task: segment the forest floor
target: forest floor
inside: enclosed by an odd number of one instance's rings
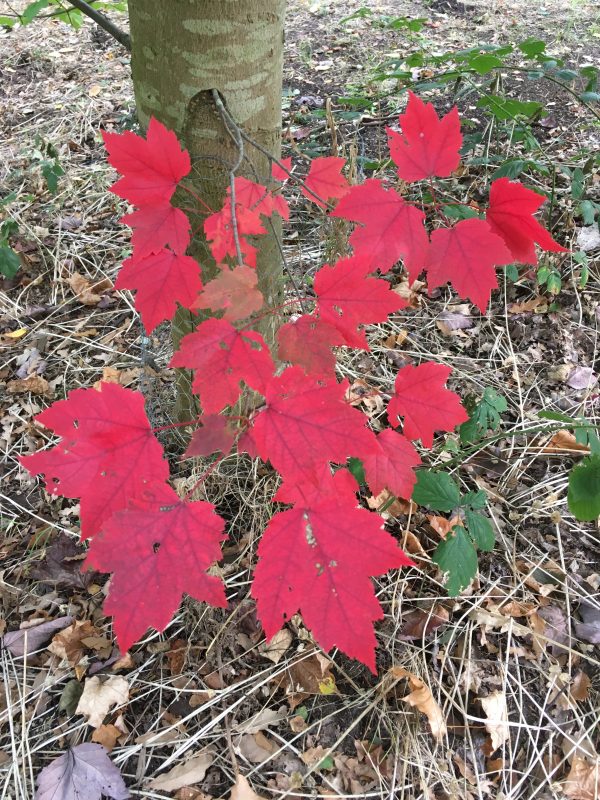
[[[588,278],[583,289],[581,265],[570,256],[562,261],[558,295],[538,286],[530,270],[503,281],[486,316],[445,289],[430,296],[419,285],[410,291],[411,307],[369,331],[371,353],[341,357],[340,373],[352,381],[356,394],[392,381],[395,368],[430,358],[452,366],[455,391],[478,398],[489,387],[507,400],[498,439],[473,450],[455,473],[464,489],[485,489],[497,538],[495,552],[481,556],[478,579],[458,598],[449,598],[430,558],[443,523],[398,501],[384,512],[386,523],[418,561],[420,569],[375,582],[386,617],[378,626],[378,677],[339,653],[321,653],[297,617],[267,646],[248,592],[257,543],[272,508],[274,476],[262,465],[230,456],[207,480],[206,495],[231,522],[222,568],[231,606],[219,612],[187,599],[163,635],[152,631],[126,655],[118,652],[102,607],[108,577],[78,571],[85,551],[78,538],[78,504],[49,496],[16,460],[46,441],[31,419],[54,400],[102,379],[143,390],[153,424],[168,420],[173,387],[166,326],[145,338],[128,294],[113,292],[114,279],[128,250],[128,230],[117,223],[126,206],[106,190],[115,177],[105,158],[100,131],[132,125],[134,107],[127,52],[87,22],[78,32],[55,20],[37,21],[29,27],[0,32],[0,221],[13,221],[9,242],[22,261],[16,277],[3,279],[0,313],[0,415],[3,458],[0,542],[0,635],[28,629],[30,638],[7,637],[0,652],[0,780],[3,798],[30,800],[39,771],[70,746],[93,740],[105,745],[134,797],[196,799],[229,797],[239,771],[255,789],[236,798],[403,798],[407,800],[467,800],[482,798],[594,800],[600,796],[600,670],[600,535],[597,524],[577,522],[567,509],[567,475],[585,451],[567,435],[540,429],[541,409],[598,420],[598,327],[600,319],[600,248],[596,222],[584,226],[577,203],[600,200],[600,127],[590,108],[552,82],[505,75],[504,92],[545,107],[530,127],[537,144],[529,152],[505,138],[502,126],[489,127],[478,104],[478,90],[460,94],[458,104],[471,132],[486,134],[490,152],[556,164],[551,229],[563,244],[581,253],[585,226]],[[284,93],[285,156],[342,154],[351,157],[359,176],[386,169],[386,125],[394,124],[407,99],[396,79],[374,80],[385,64],[415,51],[437,54],[483,44],[517,43],[536,36],[570,69],[600,64],[600,15],[596,3],[577,0],[326,2],[292,2],[287,24]],[[335,250],[338,232],[299,199],[284,237],[288,268],[296,277],[313,274]],[[190,464],[179,460],[185,441],[167,431],[161,440],[170,455],[176,488],[190,484]],[[496,166],[472,162],[456,180],[455,190],[468,194],[484,188]],[[75,711],[83,688],[95,695],[95,723]],[[532,187],[550,191],[553,179],[536,170],[523,178]],[[421,31],[390,27],[387,18],[423,19]],[[425,94],[442,111],[454,102],[450,90]],[[426,65],[412,68],[416,82],[432,79],[435,71]],[[451,448],[438,446],[431,464],[453,458]],[[402,700],[423,681],[416,709]],[[335,122],[335,143],[325,110],[329,100]],[[579,167],[585,188],[573,190]]]

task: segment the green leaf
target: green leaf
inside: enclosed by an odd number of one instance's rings
[[[564,422],[570,424],[574,423],[574,419],[568,415],[561,412],[550,411],[548,410],[539,411],[537,416],[542,419],[552,420],[550,421]]]
[[[600,455],[596,454],[584,459],[582,463],[574,467],[569,475],[568,508],[579,521],[594,521],[600,516]]]
[[[55,193],[58,187],[58,178],[64,174],[64,171],[60,165],[56,162],[42,162],[42,172],[46,181],[47,186],[50,192]]]
[[[461,507],[469,507],[474,510],[480,510],[486,507],[487,503],[487,496],[486,492],[482,490],[470,491],[463,496],[460,503]]]
[[[462,443],[471,443],[488,430],[496,430],[501,424],[500,414],[507,410],[507,402],[505,398],[497,394],[493,388],[487,386],[481,399],[476,405],[470,415],[470,420],[462,424],[459,429],[460,438]]]
[[[579,200],[583,197],[585,186],[585,176],[580,168],[576,168],[573,173],[572,179],[571,190],[571,195],[574,199]]]
[[[468,60],[468,66],[476,71],[478,74],[483,75],[503,65],[503,61],[494,55],[488,54],[478,54]]]
[[[63,690],[59,702],[59,711],[65,712],[69,717],[74,715],[83,691],[83,684],[76,679],[68,681]]]
[[[21,265],[20,257],[8,245],[0,245],[0,274],[10,278],[15,276]]]
[[[26,25],[32,22],[35,17],[39,14],[39,12],[48,6],[51,0],[35,0],[35,2],[30,3],[22,13],[20,19],[22,25]]]
[[[600,101],[600,93],[593,91],[585,91],[580,95],[580,99],[586,102],[596,102]]]
[[[359,485],[362,485],[366,483],[366,479],[363,462],[359,458],[351,457],[348,460],[348,469]]]
[[[596,210],[595,205],[592,201],[588,200],[582,200],[578,207],[578,212],[582,217],[584,225],[592,225],[595,218],[595,214]]]
[[[543,109],[543,105],[537,102],[531,101],[522,101],[514,99],[501,97],[496,95],[489,95],[480,99],[477,105],[483,108],[489,108],[491,112],[497,119],[502,121],[516,118],[520,116],[530,118],[535,114],[540,113]]]
[[[469,532],[480,550],[485,551],[489,551],[493,550],[495,543],[495,534],[489,518],[468,509],[465,513],[465,522]]]
[[[433,554],[432,559],[447,576],[446,589],[449,595],[454,596],[459,594],[461,590],[468,586],[475,575],[478,567],[477,554],[473,543],[463,526],[455,526],[451,532],[444,541],[440,542]]]
[[[557,71],[555,77],[559,79],[564,81],[571,82],[575,80],[579,77],[579,74],[575,71],[568,69],[562,69]]]
[[[533,58],[544,52],[546,45],[544,41],[531,37],[517,45],[520,50],[528,57]]]
[[[461,205],[447,205],[442,207],[442,211],[445,216],[452,219],[462,220],[474,218],[479,216],[479,212],[469,206]]]
[[[495,180],[502,177],[507,177],[511,179],[517,178],[527,166],[527,161],[520,159],[512,159],[504,162],[494,173],[491,180]]]
[[[17,17],[12,17],[0,16],[0,26],[8,28],[12,28],[18,21]]]
[[[429,507],[434,510],[447,512],[451,511],[460,504],[460,493],[456,484],[448,473],[423,470],[417,470],[417,480],[412,497],[413,501],[420,505]]]
[[[517,266],[514,264],[507,264],[504,269],[506,276],[508,280],[514,282],[518,281],[519,277],[519,272]]]

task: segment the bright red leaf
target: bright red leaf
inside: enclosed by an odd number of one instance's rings
[[[142,206],[164,203],[170,200],[180,180],[189,173],[191,166],[189,155],[180,145],[174,132],[169,130],[156,119],[151,117],[145,139],[129,131],[119,134],[110,133],[103,131],[103,139],[108,152],[108,162],[124,176],[111,187],[111,191],[135,205]]]
[[[365,457],[363,463],[368,484],[373,494],[378,495],[386,488],[398,497],[406,499],[411,497],[416,478],[414,470],[421,462],[419,455],[410,441],[404,436],[390,429],[384,429],[377,437],[378,448],[376,452]]]
[[[228,198],[222,209],[206,218],[204,222],[204,231],[214,259],[219,265],[229,258],[236,262],[238,258],[235,237],[235,232],[232,220],[231,203]],[[258,211],[249,209],[242,206],[236,206],[236,219],[238,239],[242,256],[246,265],[256,267],[256,248],[247,241],[246,237],[267,233]]]
[[[144,410],[144,399],[141,394],[110,383],[102,383],[100,392],[94,389],[79,389],[71,392],[66,400],[58,401],[35,419],[63,438],[53,448],[23,457],[20,462],[33,474],[44,474],[47,490],[50,494],[81,499],[81,536],[85,538],[95,535],[114,512],[126,507],[130,499],[139,497],[147,483],[165,481],[169,474],[168,462],[164,460],[162,447],[154,436]]]
[[[460,130],[460,120],[456,106],[440,120],[432,104],[424,103],[415,93],[409,92],[409,100],[405,113],[399,117],[402,133],[388,129],[390,153],[392,159],[398,168],[397,173],[401,179],[409,182],[422,180],[432,176],[449,177],[459,164],[462,141]]]
[[[104,604],[104,613],[113,615],[113,624],[120,650],[124,652],[151,627],[161,632],[167,627],[179,605],[184,593],[215,606],[224,607],[227,603],[222,582],[218,577],[207,574],[207,570],[221,558],[220,542],[224,540],[224,520],[214,513],[214,506],[206,502],[184,502],[168,484],[149,485],[142,499],[131,503],[130,507],[115,514],[104,524],[102,532],[92,541],[85,566],[105,572],[114,572],[108,596]]]
[[[388,405],[388,417],[392,426],[397,426],[399,417],[404,416],[403,434],[412,440],[421,439],[423,446],[431,447],[433,443],[433,435],[435,431],[450,431],[468,419],[468,415],[460,402],[460,397],[444,387],[451,372],[450,367],[432,362],[426,362],[418,366],[409,365],[400,369],[396,378],[394,394]]]
[[[215,311],[225,308],[224,320],[234,321],[245,318],[262,308],[263,302],[263,296],[257,287],[258,281],[257,271],[243,265],[230,269],[225,266],[216,278],[208,283],[191,307],[197,309],[211,309]]]
[[[513,182],[506,178],[501,178],[491,183],[488,209],[486,213],[486,218],[493,232],[502,238],[512,255],[512,260],[527,264],[537,265],[536,243],[544,250],[556,252],[567,252],[533,216],[546,200],[544,196],[526,188],[518,181]]]
[[[325,383],[306,376],[300,367],[290,367],[270,382],[266,392],[266,407],[256,415],[251,436],[263,461],[269,460],[285,479],[292,481],[312,480],[327,462],[345,463],[349,456],[361,457],[373,451],[376,446],[374,433],[365,427],[366,419],[361,412],[347,404],[344,399],[347,383]]]
[[[289,220],[289,207],[286,200],[280,194],[274,195],[263,185],[252,181],[242,177],[237,177],[235,181],[236,203],[243,207],[259,213],[270,218],[276,212],[280,214],[284,219]],[[231,192],[228,188],[228,196],[231,197]]]
[[[252,593],[257,602],[257,612],[267,638],[271,638],[296,612],[301,611],[304,622],[321,646],[326,650],[337,646],[349,656],[361,660],[375,673],[375,636],[372,622],[384,617],[370,578],[396,567],[413,565],[390,534],[383,531],[380,518],[333,493],[306,504],[298,503],[293,509],[275,514],[269,523],[258,547],[259,561],[254,574]]]
[[[190,223],[184,212],[166,203],[146,207],[122,217],[121,222],[131,227],[133,231],[131,239],[135,258],[140,259],[150,254],[158,252],[167,245],[176,253],[180,255],[184,254],[190,242]]]
[[[278,354],[280,359],[301,366],[306,373],[321,377],[333,377],[335,373],[335,358],[331,347],[345,345],[345,339],[335,327],[327,322],[313,315],[302,315],[294,321],[287,323],[278,329],[277,335],[279,347]]]
[[[216,452],[227,454],[231,449],[235,438],[235,434],[230,421],[227,417],[221,415],[205,414],[201,416],[202,426],[194,431],[186,452],[184,458],[210,455]]]
[[[170,363],[170,367],[181,367],[195,370],[193,391],[199,394],[204,412],[210,414],[220,412],[226,406],[235,404],[241,393],[241,380],[263,395],[274,372],[274,365],[268,348],[262,336],[255,331],[247,330],[237,331],[228,321],[221,319],[208,319],[199,325],[196,331],[184,337]]]
[[[202,286],[200,267],[192,257],[177,254],[170,250],[163,249],[143,258],[133,257],[124,261],[115,283],[115,289],[128,289],[137,291],[135,300],[136,308],[142,319],[145,329],[149,334],[160,322],[174,318],[178,303],[186,308],[191,308]]]
[[[291,157],[280,159],[281,167],[276,163],[272,163],[272,177],[279,182],[283,183],[289,179],[289,173],[292,168],[292,161]]]
[[[426,268],[429,291],[449,281],[461,297],[471,299],[484,314],[493,289],[498,286],[495,267],[510,263],[512,258],[502,239],[493,232],[486,221],[478,219],[465,219],[450,228],[438,228],[431,233],[431,245]]]
[[[342,171],[345,164],[345,159],[340,157],[321,157],[312,159],[309,172],[300,191],[309,199],[322,207],[326,207],[326,203],[321,201],[340,198],[347,194],[350,187]],[[314,196],[311,192],[317,195],[321,200]]]
[[[426,254],[429,242],[424,225],[425,214],[417,208],[406,203],[394,189],[386,190],[378,179],[368,179],[362,185],[352,186],[330,215],[361,223],[362,227],[356,227],[349,239],[355,255],[368,260],[371,270],[379,269],[385,273],[402,258],[412,282],[424,268]]]
[[[364,349],[369,349],[365,334],[357,329],[359,325],[385,321],[390,313],[406,306],[406,302],[397,294],[391,291],[389,283],[384,280],[366,276],[370,269],[370,261],[366,256],[356,256],[342,259],[332,266],[324,266],[317,272],[314,282],[314,291],[318,298],[317,307],[320,318],[334,326],[343,335],[346,345]]]

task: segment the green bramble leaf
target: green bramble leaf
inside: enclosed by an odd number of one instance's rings
[[[477,554],[473,543],[463,526],[457,525],[437,547],[433,555],[432,559],[447,576],[446,589],[450,596],[455,596],[467,587],[477,572],[478,565]]]
[[[2,244],[0,247],[0,273],[6,277],[11,278],[15,276],[21,265],[20,257],[9,246]]]
[[[547,44],[544,41],[531,37],[517,45],[519,49],[529,58],[534,58],[544,52]]]
[[[489,551],[493,550],[495,543],[495,534],[490,520],[486,517],[471,510],[465,511],[465,522],[470,534],[480,550]]]
[[[449,512],[460,505],[460,492],[455,482],[448,473],[422,470],[417,470],[417,482],[413,491],[412,499],[419,505],[425,506],[437,511]]]
[[[568,505],[570,511],[579,521],[594,521],[600,516],[600,454],[596,454],[587,458],[579,465],[573,468],[569,476]]]

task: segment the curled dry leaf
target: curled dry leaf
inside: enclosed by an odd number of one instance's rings
[[[86,679],[83,692],[80,698],[75,713],[86,716],[88,724],[95,728],[99,727],[110,710],[127,702],[129,698],[129,685],[125,677],[113,675],[103,682],[96,676]]]
[[[247,779],[240,774],[237,777],[235,785],[231,788],[230,800],[265,800],[265,798],[261,795],[256,794],[253,790]]]
[[[411,612],[404,618],[402,630],[399,638],[403,640],[411,640],[420,639],[431,633],[440,626],[445,624],[449,619],[449,613],[447,609],[440,604],[435,604],[431,609],[427,610],[419,608]]]
[[[566,430],[560,430],[553,435],[548,443],[543,449],[543,453],[560,454],[589,453],[590,449],[589,446],[578,443],[574,434]]]
[[[173,769],[154,779],[148,784],[149,788],[166,792],[170,792],[175,791],[183,787],[190,786],[203,780],[208,769],[214,761],[215,755],[215,751],[210,748],[207,748],[193,755],[183,763],[176,766]]]
[[[260,645],[259,650],[264,657],[276,664],[281,660],[290,646],[293,638],[291,632],[285,627],[279,631],[268,641]]]
[[[394,680],[406,679],[413,691],[401,700],[416,708],[427,716],[433,736],[440,741],[446,734],[447,728],[440,707],[433,697],[431,691],[422,680],[412,673],[400,667],[392,667],[389,673]]]
[[[51,394],[50,386],[47,380],[41,376],[37,375],[32,375],[26,378],[9,381],[6,388],[9,394],[29,393],[39,395]]]
[[[93,306],[98,304],[102,299],[104,293],[113,288],[112,282],[107,277],[94,282],[91,281],[82,274],[76,272],[68,279],[68,283],[73,293],[76,297],[78,301],[85,305]]]
[[[99,631],[95,628],[90,620],[81,621],[75,620],[72,625],[62,630],[53,637],[52,641],[47,649],[56,656],[69,662],[70,666],[76,666],[81,660],[87,647],[83,640],[90,637],[95,637],[99,636]]]
[[[508,722],[508,712],[506,698],[503,692],[499,691],[495,691],[486,697],[481,699],[481,704],[484,712],[487,718],[485,726],[491,738],[492,751],[498,749],[505,741],[509,739],[510,734]]]
[[[9,632],[2,637],[2,644],[13,656],[18,657],[35,652],[45,645],[54,632],[61,630],[68,626],[72,623],[73,619],[70,615],[57,619],[45,622],[16,631]]]

